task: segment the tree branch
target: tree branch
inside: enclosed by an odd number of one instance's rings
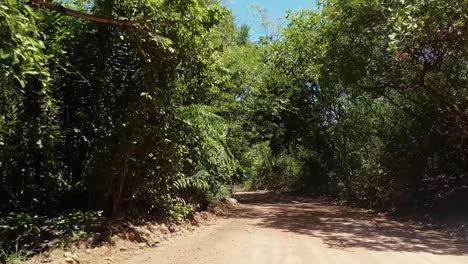
[[[57,4],[53,4],[48,0],[32,0],[32,4],[37,6],[51,10],[67,15],[91,21],[98,23],[113,25],[117,26],[136,30],[142,32],[149,33],[142,28],[139,24],[133,21],[123,20],[116,19],[111,17],[101,16],[90,14],[83,12],[70,9]]]

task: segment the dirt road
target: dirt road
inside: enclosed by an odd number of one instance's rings
[[[237,196],[241,204],[235,210],[232,216],[214,221],[211,225],[147,251],[143,254],[123,262],[135,264],[141,263],[174,264],[221,264],[302,263],[327,264],[331,263],[348,264],[385,264],[389,263],[404,264],[468,264],[468,246],[449,239],[439,232],[424,229],[419,226],[395,222],[375,214],[343,207],[325,205],[317,201],[305,199],[283,198],[266,193],[245,193]]]

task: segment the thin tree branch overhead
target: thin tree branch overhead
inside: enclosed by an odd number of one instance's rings
[[[115,19],[115,18],[90,14],[83,12],[70,9],[57,4],[52,3],[48,0],[32,0],[32,4],[40,7],[55,11],[60,13],[79,18],[99,23],[107,24],[134,29],[140,31],[144,31],[141,26],[137,23],[133,21]]]

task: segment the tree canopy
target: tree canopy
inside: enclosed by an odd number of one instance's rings
[[[40,217],[55,218],[73,212],[102,212],[106,216],[153,214],[180,219],[230,195],[238,183],[254,189],[269,189],[326,195],[358,205],[382,210],[444,213],[455,210],[467,211],[468,185],[468,7],[467,2],[382,0],[321,1],[317,9],[290,12],[278,38],[272,38],[268,32],[257,41],[251,41],[248,25],[236,25],[231,11],[215,0],[139,0],[41,1],[3,0],[0,4],[0,239],[5,248],[21,232],[21,243],[36,247],[33,237],[42,234]]]

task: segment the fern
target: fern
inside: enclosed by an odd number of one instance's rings
[[[187,191],[193,190],[197,192],[198,193],[205,193],[208,191],[209,187],[208,183],[203,179],[195,176],[196,177],[189,177],[181,178],[175,181],[173,185],[176,191],[182,192]]]

